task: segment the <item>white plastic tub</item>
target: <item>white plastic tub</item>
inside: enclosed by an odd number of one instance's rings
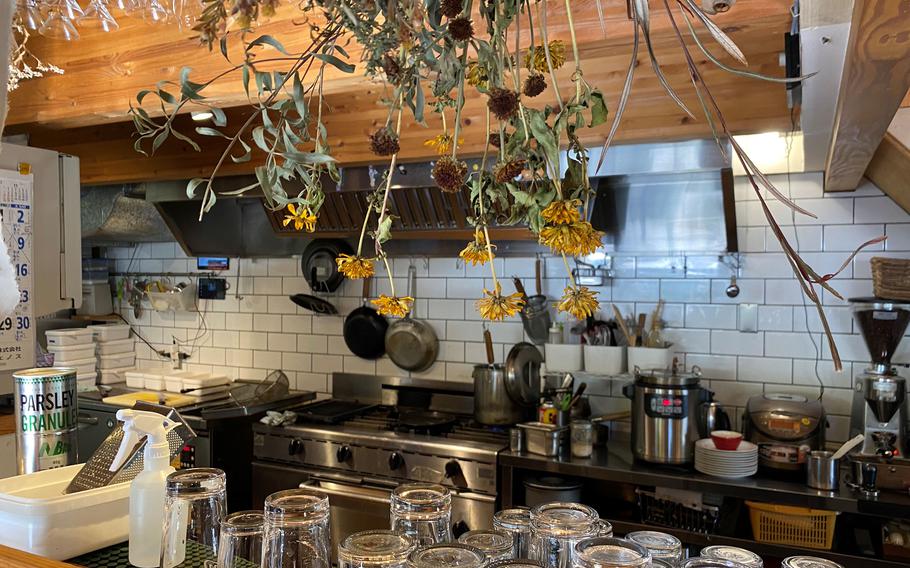
[[[92,373],[96,372],[96,366],[97,360],[93,357],[89,358],[69,361],[64,364],[55,362],[55,365],[62,368],[68,368],[76,370],[77,375],[82,374]]]
[[[63,560],[126,541],[128,536],[129,483],[121,483],[96,489],[65,495],[63,491],[69,482],[83,466],[79,464],[0,480],[0,544],[56,560]]]
[[[86,328],[92,330],[96,341],[103,342],[107,342],[128,339],[130,335],[130,326],[126,324],[106,324],[102,325],[95,325],[89,326]]]
[[[135,340],[131,338],[121,340],[100,342],[96,343],[96,351],[98,354],[103,356],[126,353],[135,353]]]
[[[99,355],[98,358],[99,367],[101,371],[129,367],[133,367],[135,364],[136,355],[133,351],[128,353],[124,353],[109,355]]]
[[[189,371],[175,371],[175,372],[165,375],[165,390],[169,392],[179,393],[185,388],[184,381],[192,379],[204,379],[210,376],[210,373]]]
[[[127,387],[136,389],[140,389],[144,388],[145,373],[138,370],[131,370],[123,373],[124,377]]]
[[[93,342],[93,331],[86,328],[74,328],[70,329],[50,330],[45,332],[48,347],[52,346],[68,346],[90,344]]]
[[[48,351],[54,354],[54,358],[55,364],[62,365],[70,361],[92,358],[95,354],[95,346],[91,343],[86,344],[72,345],[48,345]]]
[[[112,384],[123,383],[125,380],[125,374],[133,370],[135,368],[131,365],[127,366],[108,369],[102,368],[99,372],[99,384],[107,385]],[[142,388],[144,385],[144,377],[143,381],[138,388]]]
[[[148,390],[157,391],[163,391],[165,388],[165,379],[163,375],[155,373],[144,373],[144,388]]]

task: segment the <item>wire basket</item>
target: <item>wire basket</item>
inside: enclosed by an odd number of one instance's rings
[[[674,528],[705,534],[712,534],[716,532],[718,526],[720,514],[720,507],[704,504],[694,507],[675,501],[658,497],[656,493],[641,489],[636,490],[641,521],[645,524]]]
[[[897,300],[910,301],[910,259],[903,259],[879,257],[872,257],[871,262],[871,269],[873,280],[873,292],[876,297]]]
[[[832,547],[835,524],[838,513],[834,512],[799,507],[778,505],[746,501],[749,511],[754,541],[758,542],[828,550]]]

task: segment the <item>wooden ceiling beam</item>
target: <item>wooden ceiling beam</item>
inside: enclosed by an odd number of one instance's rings
[[[910,179],[910,150],[905,146],[891,133],[886,133],[868,165],[864,175],[869,179],[895,202],[910,214],[910,188],[907,184],[907,180]]]
[[[832,137],[826,161],[824,191],[852,191],[858,186],[873,156],[910,87],[910,43],[906,34],[910,26],[910,3],[906,0],[866,0],[854,2],[850,35],[841,81]]]

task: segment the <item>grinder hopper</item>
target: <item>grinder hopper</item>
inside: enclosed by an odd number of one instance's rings
[[[871,356],[872,367],[867,369],[860,386],[864,398],[877,419],[881,423],[887,423],[898,409],[903,405],[906,394],[905,381],[898,376],[891,364],[891,359],[902,339],[910,321],[910,305],[874,298],[851,299],[854,317]]]

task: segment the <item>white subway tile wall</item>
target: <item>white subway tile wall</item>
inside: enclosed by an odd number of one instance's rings
[[[846,440],[853,377],[863,371],[869,356],[853,324],[850,308],[832,294],[824,293],[825,310],[844,363],[844,370],[836,373],[816,309],[807,304],[763,215],[754,191],[741,179],[736,180],[738,234],[743,263],[738,283],[742,291],[736,299],[726,296],[730,270],[710,254],[625,257],[614,258],[615,278],[598,290],[607,318],[611,300],[626,313],[650,312],[659,298],[665,300],[664,317],[676,352],[687,365],[698,365],[718,400],[729,407],[737,425],[748,396],[764,392],[794,392],[818,397],[818,377],[825,385],[824,401],[830,415],[829,440]],[[327,298],[338,306],[341,316],[317,316],[293,305],[287,295],[311,292],[300,272],[299,258],[231,259],[231,269],[224,274],[230,284],[227,300],[199,301],[200,314],[159,313],[146,309],[138,320],[125,304],[121,310],[142,336],[160,349],[177,340],[190,355],[188,368],[225,373],[235,378],[260,379],[270,370],[282,368],[297,387],[328,394],[332,371],[406,375],[386,358],[368,362],[349,353],[342,335],[343,315],[362,303],[360,282],[348,282]],[[817,220],[794,213],[774,201],[769,202],[785,232],[820,274],[835,272],[859,243],[886,234],[888,242],[860,255],[831,283],[844,297],[872,294],[869,259],[876,255],[910,258],[910,217],[868,181],[855,193],[822,194],[821,173],[771,177],[780,190],[817,215]],[[414,262],[418,275],[416,314],[430,322],[440,338],[438,363],[417,376],[469,382],[473,365],[486,359],[481,345],[483,325],[473,304],[484,286],[491,287],[488,268],[466,266],[456,258],[398,258],[391,264],[397,288],[405,286],[408,267]],[[173,242],[106,249],[119,271],[193,271],[196,265]],[[623,380],[589,376],[593,412],[604,413],[629,407],[619,388]],[[497,358],[501,361],[512,344],[524,338],[518,317],[491,325]],[[560,295],[566,283],[562,259],[546,258],[543,289],[552,299]],[[533,287],[534,258],[496,259],[498,274],[523,277]],[[759,304],[757,333],[739,332],[738,304]],[[143,342],[137,342],[139,364],[146,366],[166,365]],[[910,363],[910,341],[905,341],[894,360]],[[388,283],[379,278],[372,294],[387,292]]]

